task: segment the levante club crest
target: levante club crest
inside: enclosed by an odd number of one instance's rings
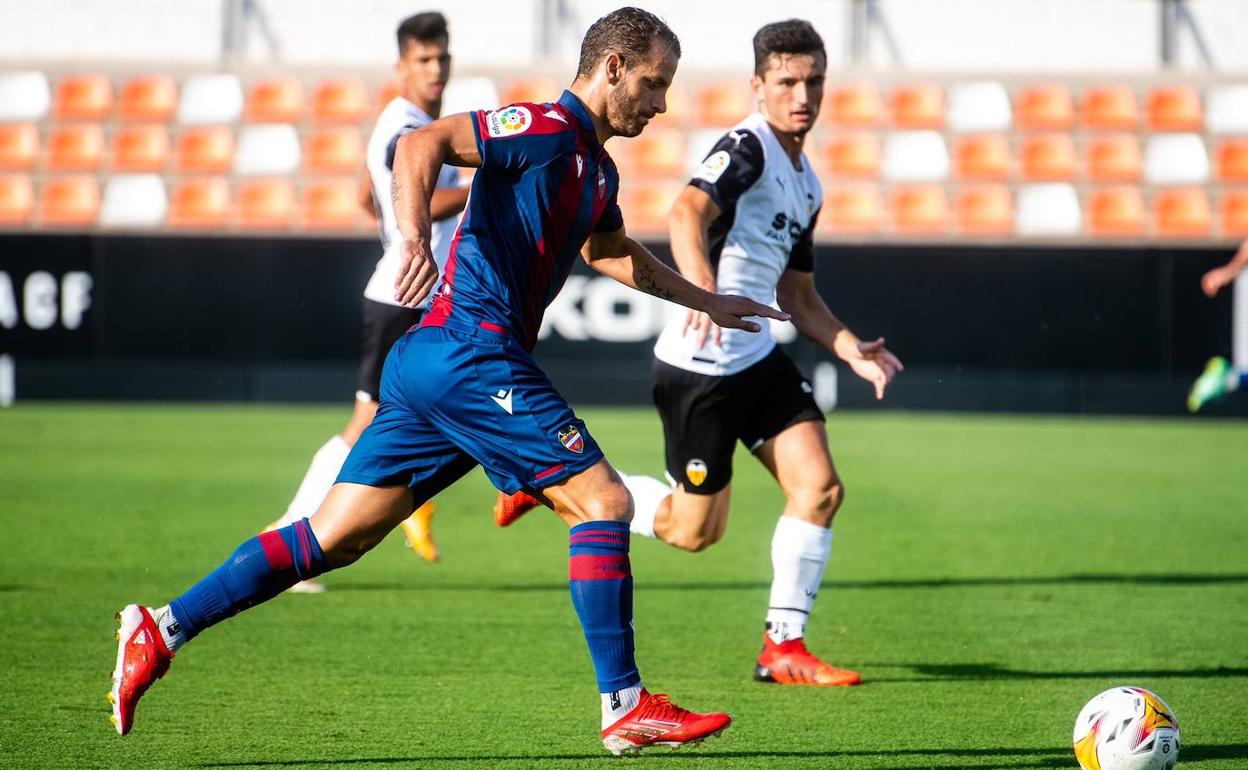
[[[574,453],[579,454],[583,453],[584,445],[583,437],[576,425],[569,425],[564,429],[559,431],[558,436],[559,441],[565,448]]]

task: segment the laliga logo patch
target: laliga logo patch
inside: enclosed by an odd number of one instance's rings
[[[700,486],[705,481],[708,471],[707,465],[702,459],[690,459],[686,465],[685,471],[687,479],[695,486]]]
[[[559,431],[558,438],[561,444],[570,451],[576,454],[582,454],[584,447],[583,437],[575,425],[569,425],[564,429]]]
[[[694,174],[694,178],[703,180],[713,184],[719,179],[730,164],[730,156],[726,151],[720,150],[707,157],[698,168]]]
[[[504,109],[490,112],[486,115],[488,133],[495,138],[523,133],[530,127],[532,121],[531,114],[526,107],[515,105]]]

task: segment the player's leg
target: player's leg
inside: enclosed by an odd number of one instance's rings
[[[1202,374],[1195,380],[1188,395],[1187,406],[1190,412],[1195,413],[1209,403],[1237,391],[1248,384],[1248,370],[1235,367],[1224,357],[1218,356],[1209,359]]]

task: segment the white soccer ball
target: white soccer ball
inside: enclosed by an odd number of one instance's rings
[[[1122,686],[1109,689],[1095,696],[1083,707],[1076,720],[1073,737],[1075,755],[1083,770],[1171,770],[1176,764],[1180,746],[1179,724],[1172,710],[1154,693],[1139,687]]]

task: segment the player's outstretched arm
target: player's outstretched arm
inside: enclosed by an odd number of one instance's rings
[[[663,263],[641,244],[625,235],[624,228],[612,232],[592,234],[583,251],[583,257],[588,265],[603,274],[633,288],[708,314],[713,322],[721,326],[756,332],[761,329],[758,323],[743,319],[750,316],[760,316],[788,321],[788,314],[741,296],[720,295],[694,285]]]
[[[1202,289],[1207,296],[1213,298],[1225,286],[1231,283],[1248,265],[1248,240],[1245,240],[1230,261],[1224,265],[1214,268],[1203,275],[1201,281]]]

